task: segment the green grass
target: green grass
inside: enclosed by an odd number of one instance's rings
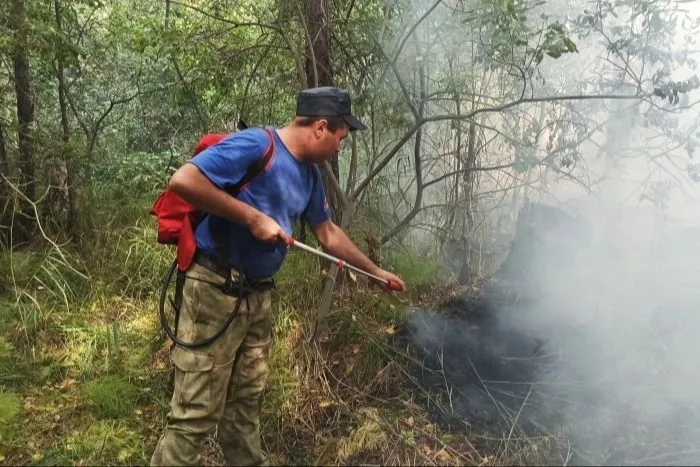
[[[95,280],[101,289],[110,294],[117,293],[123,297],[139,299],[147,299],[156,296],[165,273],[175,257],[174,247],[158,244],[155,220],[142,218],[131,227],[114,230],[106,234],[104,249],[97,250],[91,253]]]
[[[441,263],[430,256],[426,255],[420,255],[412,252],[404,251],[392,255],[388,262],[390,269],[404,280],[408,287],[412,287],[438,284],[443,283],[449,279],[449,272]]]
[[[5,391],[0,388],[0,455],[3,455],[1,446],[6,444],[16,437],[18,431],[16,428],[17,420],[17,416],[21,408],[20,401],[20,397],[17,393]]]
[[[0,391],[0,426],[8,423],[18,414],[20,407],[20,401],[19,397],[16,393]]]
[[[73,430],[57,442],[45,449],[40,465],[143,465],[149,463],[149,447],[144,445],[142,435],[125,420],[101,420],[92,424],[84,430]]]
[[[88,382],[85,387],[85,391],[88,403],[99,417],[108,418],[120,418],[132,415],[138,396],[138,390],[136,386],[123,377],[115,375],[107,375]]]

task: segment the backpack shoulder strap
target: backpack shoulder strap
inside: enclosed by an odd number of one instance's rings
[[[274,158],[275,150],[274,137],[270,129],[264,127],[264,129],[268,136],[268,143],[262,158],[257,161],[249,167],[243,178],[236,184],[227,190],[232,196],[236,196],[249,184],[256,178],[263,173],[268,170],[271,165]]]
[[[249,167],[243,178],[235,185],[226,189],[227,193],[235,197],[249,184],[256,178],[269,169],[274,158],[275,152],[274,136],[269,128],[264,128],[269,138],[267,146],[262,157]],[[229,243],[226,234],[226,224],[224,219],[209,214],[210,230],[213,238],[217,247],[219,253],[226,263],[229,257]]]

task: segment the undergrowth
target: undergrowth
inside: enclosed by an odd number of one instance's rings
[[[104,464],[127,465],[147,463],[164,425],[172,390],[168,342],[164,337],[157,317],[156,300],[163,275],[174,258],[174,250],[156,243],[155,221],[146,213],[153,196],[131,198],[110,189],[101,194],[107,206],[97,214],[94,235],[74,245],[0,254],[0,267],[10,273],[0,277],[0,428],[0,462],[10,464]],[[418,401],[431,400],[407,369],[409,357],[392,345],[392,339],[411,307],[439,299],[450,279],[435,260],[409,253],[388,255],[384,265],[404,278],[412,291],[404,295],[387,293],[365,279],[344,273],[336,288],[323,331],[311,340],[326,275],[317,257],[292,249],[277,279],[277,289],[273,292],[275,324],[270,357],[270,377],[260,413],[264,445],[275,464],[344,464],[367,463],[388,465],[489,464],[485,450],[472,446],[464,433],[447,433],[438,428]],[[220,454],[213,448],[204,455],[208,464],[221,463]]]
[[[94,410],[98,416],[105,418],[118,418],[130,415],[133,412],[138,394],[137,388],[130,382],[124,378],[116,375],[106,375],[88,382],[85,387],[88,403]]]

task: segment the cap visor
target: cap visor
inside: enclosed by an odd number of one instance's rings
[[[347,115],[343,117],[343,119],[349,126],[351,131],[359,130],[363,130],[367,129],[366,125],[361,122],[358,118],[351,114],[352,115]]]

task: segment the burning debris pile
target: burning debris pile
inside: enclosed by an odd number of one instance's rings
[[[417,376],[439,403],[434,405],[437,420],[453,429],[468,428],[473,432],[503,439],[543,436],[563,436],[570,442],[573,464],[698,464],[700,456],[695,441],[700,433],[700,413],[696,396],[700,380],[691,369],[695,333],[677,323],[697,321],[698,301],[659,298],[661,305],[637,295],[642,280],[633,277],[612,287],[605,274],[614,275],[616,267],[628,267],[623,260],[618,266],[611,258],[611,247],[600,248],[589,224],[553,207],[530,204],[519,215],[516,235],[506,258],[495,277],[477,291],[445,302],[435,312],[414,311],[399,334],[399,343],[418,359]]]

